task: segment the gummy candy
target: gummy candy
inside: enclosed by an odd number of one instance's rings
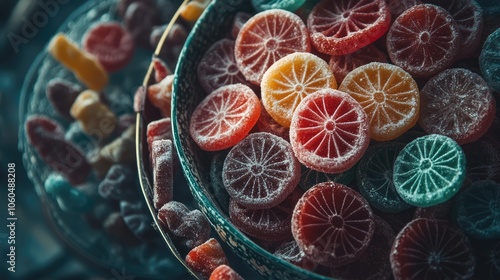
[[[120,164],[116,164],[111,166],[103,180],[99,184],[98,188],[98,192],[100,196],[106,199],[121,200],[125,200],[129,201],[134,199],[137,197],[137,193],[134,188],[135,182],[134,178],[135,174],[133,173],[131,169],[126,166]]]
[[[224,252],[221,246],[217,240],[212,238],[204,243],[192,249],[188,254],[185,259],[187,264],[194,270],[198,272],[203,276],[207,278],[211,275],[214,270],[222,264],[229,265],[228,261]]]
[[[80,86],[58,78],[55,78],[48,82],[46,88],[46,92],[47,98],[56,112],[61,116],[71,121],[73,118],[70,113],[70,109],[72,105],[76,99],[78,95],[82,90]]]
[[[153,141],[151,153],[152,159],[153,187],[153,202],[156,209],[160,209],[164,204],[173,200],[173,184],[174,186],[173,177],[173,145],[170,139],[158,140]]]
[[[243,280],[243,278],[235,271],[230,267],[228,265],[222,264],[217,267],[217,268],[213,270],[210,276],[209,280]]]

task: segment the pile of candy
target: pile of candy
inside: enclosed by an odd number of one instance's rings
[[[211,189],[232,223],[257,243],[277,256],[303,268],[328,276],[346,279],[498,279],[500,275],[500,127],[495,104],[500,86],[498,58],[500,54],[499,4],[494,1],[457,0],[447,1],[321,0],[317,1],[252,1],[257,14],[237,13],[228,36],[212,45],[198,64],[198,80],[207,95],[195,109],[190,119],[189,132],[195,143],[213,156],[210,167]]]

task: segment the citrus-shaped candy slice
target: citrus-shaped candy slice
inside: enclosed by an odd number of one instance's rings
[[[300,164],[294,155],[290,144],[282,138],[266,132],[257,132],[249,135],[231,149],[225,160],[222,172],[223,182],[230,196],[238,203],[250,209],[258,209],[269,208],[277,205],[283,201],[296,187],[300,178]]]
[[[460,146],[452,139],[443,135],[431,134],[416,139],[405,146],[396,159],[394,166],[393,180],[396,190],[403,199],[410,204],[420,207],[427,207],[439,204],[449,200],[452,196],[456,194],[463,184],[465,177],[465,156]]]
[[[253,6],[256,10],[260,12],[265,10],[274,9],[281,9],[286,10],[292,12],[294,12],[302,6],[306,1],[307,0],[252,0],[251,2]]]
[[[292,117],[294,111],[300,102],[305,96],[324,88],[337,88],[336,80],[327,63],[320,58],[310,53],[297,52],[289,55],[282,58],[272,65],[265,73],[262,79],[261,88],[261,93],[263,106],[272,118],[281,125],[289,128]]]
[[[394,163],[399,153],[403,148],[404,144],[393,142],[388,142],[376,145],[369,148],[358,163],[357,168],[357,185],[361,194],[372,206],[384,212],[395,213],[412,207],[402,199],[397,192],[394,186],[393,179],[393,173]]]
[[[255,15],[246,22],[241,29],[236,39],[234,52],[238,67],[247,80],[259,86],[265,72],[273,63],[291,53],[296,52],[309,52],[311,48],[307,28],[300,18],[296,15],[288,11],[277,9],[271,9]]]
[[[388,62],[387,55],[383,52],[373,45],[369,45],[352,53],[338,56],[331,56],[329,61],[329,65],[338,83],[342,83],[343,80],[347,74],[356,68],[363,65],[367,64],[371,62],[381,62],[385,63]]]
[[[399,67],[385,63],[373,62],[357,68],[350,72],[346,77],[338,89],[348,93],[359,102],[367,114],[370,121],[371,137],[377,141],[382,141],[393,140],[415,125],[418,119],[420,98],[417,84],[410,74]]]
[[[206,92],[209,93],[225,85],[238,83],[247,84],[247,82],[237,66],[234,56],[234,41],[227,39],[223,39],[216,42],[206,51],[198,65],[197,72],[198,79],[201,85]]]
[[[458,195],[453,206],[454,218],[459,226],[470,236],[479,239],[496,239],[500,238],[500,184],[493,181],[479,181],[472,184]]]
[[[314,186],[305,193],[296,205],[292,219],[292,233],[302,251],[310,258],[321,264],[328,266],[341,266],[352,262],[362,255],[370,243],[375,227],[373,214],[368,203],[359,193],[344,185],[332,182],[325,182]]]
[[[341,173],[352,167],[361,157],[368,147],[370,137],[368,119],[361,106],[357,101],[344,92],[332,89],[323,89],[305,97],[294,112],[290,129],[290,142],[299,161],[307,167],[319,171],[327,173]]]
[[[445,9],[435,5],[429,4],[423,4],[414,6],[402,13],[395,21],[392,25],[387,35],[387,48],[389,56],[392,62],[404,69],[415,77],[429,77],[441,71],[451,65],[454,61],[459,51],[460,37],[460,32],[458,26],[452,17]]]
[[[484,78],[490,87],[497,92],[500,91],[500,28],[499,28],[488,36],[486,40],[483,45],[481,53],[479,58],[480,66],[481,71]]]
[[[316,49],[323,53],[334,55],[341,55],[354,52],[359,49],[368,45],[380,38],[390,27],[391,16],[390,11],[384,0],[348,0],[340,1],[322,0],[313,9],[309,15],[307,23],[307,27],[311,33],[311,40]]]
[[[475,258],[470,244],[467,238],[463,232],[444,221],[424,219],[416,219],[411,222],[404,228],[399,233],[396,237],[390,256],[394,278],[397,280],[404,279],[470,279],[473,274],[475,266]]]
[[[240,205],[233,199],[230,200],[229,216],[232,223],[243,232],[249,235],[262,240],[277,241],[282,241],[291,237],[291,221],[292,213],[297,202],[303,193],[300,189],[296,188],[282,203],[270,208],[253,210]]]
[[[485,134],[492,123],[495,115],[495,105],[494,98],[486,82],[478,75],[468,70],[460,68],[456,68],[446,70],[431,78],[421,90],[421,110],[419,122],[420,126],[429,134],[434,133],[445,135],[451,137],[460,144],[462,144],[475,141]]]
[[[191,137],[201,149],[209,151],[223,150],[233,146],[244,138],[248,134],[259,118],[261,107],[260,103],[256,95],[248,86],[241,84],[234,84],[221,87],[210,94],[195,108],[191,117],[189,129]]]

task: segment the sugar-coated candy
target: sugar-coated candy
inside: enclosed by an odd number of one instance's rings
[[[133,39],[129,32],[117,22],[107,22],[105,23],[98,23],[88,29],[83,38],[83,49],[97,57],[102,66],[109,72],[115,72],[125,67],[133,57],[135,47]]]
[[[298,186],[305,191],[315,185],[319,183],[330,181],[346,185],[350,184],[354,180],[356,176],[356,166],[353,167],[344,172],[335,174],[331,173],[326,173],[314,170],[307,167],[301,164],[301,177]]]
[[[192,138],[201,149],[208,151],[214,151],[223,150],[231,147],[246,137],[259,118],[261,107],[259,99],[251,88],[242,84],[233,84],[224,86],[214,91],[204,98],[201,102],[194,110],[190,120],[189,128],[189,132]]]
[[[56,195],[69,190],[69,189],[73,187],[61,174],[52,171],[46,179],[45,178],[44,185],[45,190],[48,194],[55,195]]]
[[[291,239],[282,243],[276,250],[274,253],[274,255],[295,265],[310,271],[315,271],[318,266],[314,259],[308,258],[305,254],[300,248],[295,240]]]
[[[60,124],[50,118],[42,116],[31,116],[26,120],[25,127],[28,142],[32,145],[42,160],[50,166],[53,170],[58,172],[64,176],[72,185],[77,185],[85,182],[90,172],[90,165],[85,156],[74,144],[64,139],[64,131]]]
[[[384,0],[354,0],[338,1],[322,0],[314,7],[308,17],[307,24],[312,43],[319,52],[334,55],[341,55],[354,52],[372,43],[382,36],[389,28],[391,21],[391,14],[389,8]]]
[[[195,271],[201,274],[204,278],[209,278],[212,272],[219,266],[224,264],[229,265],[228,261],[224,252],[221,246],[217,240],[213,238],[211,238],[204,243],[192,249],[187,255],[185,259],[186,263]]]
[[[196,21],[207,7],[210,4],[211,0],[191,0],[182,10],[180,16],[187,21],[191,22]]]
[[[172,88],[174,76],[173,74],[167,76],[158,83],[148,86],[147,90],[147,94],[148,98],[153,105],[158,108],[164,117],[169,117],[171,112],[171,106]]]
[[[54,78],[47,83],[46,90],[46,94],[47,98],[56,112],[61,116],[71,121],[73,118],[70,113],[70,109],[73,103],[76,99],[78,95],[82,90],[80,86],[76,84],[70,82],[59,78]]]
[[[498,1],[494,0],[475,0],[482,8],[483,9],[485,14],[488,15],[496,16],[500,15],[500,4]]]
[[[176,239],[188,248],[193,248],[202,244],[209,239],[211,230],[210,225],[206,217],[197,209],[190,211],[183,203],[176,201],[170,201],[162,206],[158,211],[158,218],[167,229],[173,236]]]
[[[415,210],[414,214],[413,219],[422,218],[431,219],[446,220],[450,220],[450,217],[452,205],[452,200],[449,200],[445,202],[440,204],[428,207],[417,207]]]
[[[125,223],[128,227],[134,234],[134,235],[142,240],[151,240],[155,238],[156,232],[152,225],[153,221],[148,209],[144,201],[142,200],[133,201],[120,201],[120,213],[122,216]],[[137,187],[132,185],[128,187]]]
[[[325,182],[314,186],[305,193],[296,205],[292,218],[292,233],[300,248],[307,256],[320,264],[327,266],[341,266],[352,262],[359,258],[368,247],[375,229],[375,225],[373,213],[368,203],[359,193],[344,185],[332,182]]]
[[[431,134],[433,133],[445,135],[452,138],[459,144],[463,144],[473,142],[477,140],[486,133],[492,123],[495,116],[496,108],[494,98],[487,84],[480,75],[474,73],[468,70],[460,68],[451,68],[443,71],[430,79],[425,85],[420,92],[421,102],[419,123],[426,133]]]
[[[212,157],[210,164],[210,188],[221,209],[224,213],[229,214],[229,207],[230,197],[227,191],[224,186],[222,176],[222,171],[225,158],[228,152],[229,151],[225,150],[221,151],[215,153]]]
[[[152,60],[154,72],[155,81],[158,83],[160,82],[169,75],[173,73],[171,71],[168,67],[164,61],[160,58],[155,56]]]
[[[416,5],[422,4],[423,3],[419,0],[385,0],[393,16],[393,18],[395,18],[408,9]]]
[[[387,48],[390,59],[393,63],[411,74],[415,77],[429,77],[436,74],[450,66],[454,61],[458,54],[460,43],[460,31],[457,24],[453,18],[445,9],[435,5],[429,4],[421,4],[410,8],[397,17],[395,21],[391,26],[387,34]]]
[[[463,232],[445,221],[424,219],[417,219],[412,221],[398,233],[392,248],[390,256],[392,269],[395,280],[410,279],[471,279],[475,268],[475,257],[470,244],[467,238]]]
[[[432,134],[418,138],[406,145],[397,157],[394,164],[393,181],[396,190],[403,200],[412,205],[420,207],[427,207],[439,204],[448,200],[460,190],[465,179],[465,156],[463,151],[459,145],[452,139],[446,136],[436,134]]]
[[[94,55],[92,55],[81,49],[65,35],[59,32],[50,42],[48,48],[49,53],[58,61],[72,72],[78,80],[90,89],[97,91],[100,91],[104,89],[108,82],[108,75],[106,71]]]
[[[290,144],[283,139],[270,133],[262,132],[258,132],[249,135],[231,149],[225,159],[222,173],[224,185],[230,196],[238,203],[250,209],[256,209],[269,208],[280,204],[296,187],[300,178],[300,164],[294,155]]]
[[[271,9],[255,15],[246,22],[241,29],[236,39],[234,54],[239,68],[247,80],[259,86],[265,72],[274,62],[287,55],[294,52],[309,52],[311,48],[307,28],[300,18],[296,15],[288,11],[277,9]]]
[[[329,61],[329,65],[338,83],[341,84],[347,74],[356,68],[363,65],[367,64],[371,62],[378,62],[387,63],[388,59],[386,54],[375,46],[373,45],[369,45],[352,53],[343,55],[334,55],[330,57]]]
[[[107,138],[114,132],[116,124],[116,116],[106,105],[102,103],[98,93],[92,90],[85,90],[78,95],[70,110],[71,115],[80,122],[82,128],[87,134],[91,135],[99,141],[101,141]]]
[[[307,0],[252,0],[251,2],[253,7],[259,12],[266,10],[275,9],[279,9],[286,10],[292,12],[294,12],[302,6],[306,1]]]
[[[169,63],[169,65],[176,65],[181,51],[188,36],[189,31],[182,24],[174,23],[170,31],[165,40],[164,45],[169,46],[168,48],[162,48],[159,55],[165,59],[165,61]],[[161,38],[155,39],[153,37],[155,34],[152,33],[151,36],[152,44]],[[153,46],[156,47],[157,43]],[[165,29],[167,28],[164,24]]]
[[[135,175],[130,168],[124,165],[119,164],[115,164],[111,166],[103,180],[99,184],[98,188],[98,192],[100,196],[106,199],[119,200],[124,200],[129,201],[135,199],[137,196],[137,191],[135,181]]]
[[[491,88],[496,91],[500,91],[500,66],[498,60],[500,56],[500,28],[499,28],[488,36],[486,40],[483,45],[479,59],[480,66],[483,77]]]
[[[235,271],[229,266],[225,264],[221,264],[217,268],[213,270],[210,276],[209,280],[243,280],[243,278]]]
[[[161,23],[159,11],[156,7],[152,7],[146,4],[141,1],[137,1],[130,4],[127,8],[123,19],[125,28],[129,31],[136,45],[144,47],[150,47],[149,41],[150,35],[153,28]]]
[[[148,149],[151,154],[152,151],[152,145],[155,140],[160,140],[173,139],[172,134],[171,120],[170,117],[167,117],[152,121],[147,125],[147,135]]]
[[[170,139],[158,140],[153,141],[151,153],[152,157],[153,188],[153,202],[156,209],[160,209],[165,204],[173,200],[173,187],[174,183],[173,168],[173,145]]]
[[[370,140],[370,132],[368,118],[360,104],[348,94],[334,89],[321,89],[303,98],[293,113],[290,129],[290,140],[295,156],[307,167],[324,173],[341,173],[353,167],[362,156],[368,147]]]
[[[284,127],[275,121],[269,114],[265,108],[261,108],[261,113],[257,122],[254,128],[256,131],[261,132],[267,132],[273,134],[282,138],[286,140],[287,141],[289,141],[289,129],[288,127]]]
[[[140,241],[127,226],[120,212],[112,212],[107,215],[104,221],[103,226],[105,232],[118,241],[129,246],[139,245]]]
[[[454,219],[460,227],[464,230],[466,234],[474,238],[481,239],[500,239],[500,183],[492,181],[476,181],[458,195],[453,204],[453,213]]]

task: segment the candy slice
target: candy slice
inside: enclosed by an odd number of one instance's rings
[[[496,239],[500,238],[500,183],[489,181],[479,181],[472,184],[458,195],[453,206],[454,218],[458,225],[470,236],[479,239]]]
[[[408,203],[420,207],[427,207],[439,204],[448,200],[457,193],[462,186],[465,179],[465,156],[459,145],[449,137],[436,134],[432,134],[418,138],[406,145],[399,154],[394,164],[393,182],[397,192]]]
[[[204,243],[192,249],[188,254],[185,259],[186,263],[194,270],[201,274],[204,278],[209,278],[212,273],[215,269],[221,265],[229,265],[228,261],[224,252],[221,246],[217,240],[212,238]]]
[[[423,3],[419,0],[385,0],[394,18],[398,16],[405,11],[410,8],[416,5],[422,4]]]
[[[395,213],[412,207],[401,198],[394,187],[393,178],[393,173],[394,163],[399,153],[403,148],[403,144],[392,142],[386,142],[369,148],[359,162],[357,166],[357,185],[364,198],[374,207],[384,212]]]
[[[292,219],[292,233],[300,248],[308,257],[323,265],[330,266],[338,266],[345,265],[354,261],[367,249],[375,229],[374,217],[368,203],[360,194],[346,186],[332,182],[325,182],[314,186],[305,193],[296,205]]]
[[[239,274],[230,267],[228,265],[222,264],[223,265],[219,265],[216,269],[214,269],[210,276],[209,280],[244,280]]]
[[[297,202],[303,193],[300,189],[295,189],[285,200],[276,206],[270,208],[253,210],[240,205],[233,199],[231,199],[229,209],[229,214],[231,222],[239,229],[243,232],[258,239],[273,241],[282,241],[291,237],[291,221],[292,213]]]
[[[257,121],[259,117],[261,108],[260,102],[252,89],[245,85],[241,84],[235,84],[222,87],[214,91],[206,97],[195,109],[191,117],[189,129],[191,137],[201,149],[209,151],[223,150],[231,147],[242,140],[250,131]]]
[[[274,253],[274,255],[295,265],[310,271],[315,271],[318,265],[313,259],[308,258],[300,248],[297,243],[294,239],[283,243],[278,247]]]
[[[438,220],[416,219],[409,223],[396,237],[390,256],[393,274],[396,280],[403,279],[469,279],[473,275],[475,264],[475,258],[470,244],[466,236],[460,231],[447,222]]]
[[[323,53],[334,55],[341,55],[354,52],[372,43],[382,36],[390,28],[391,16],[390,11],[384,0],[351,0],[339,1],[323,0],[315,6],[308,17],[307,26],[311,34],[311,40],[316,49]]]
[[[151,154],[152,162],[153,184],[153,201],[156,209],[160,209],[164,204],[173,200],[173,188],[174,184],[173,165],[173,145],[171,139],[153,140]]]
[[[419,122],[420,126],[429,134],[435,133],[445,135],[452,138],[460,144],[463,144],[475,141],[485,134],[491,125],[494,118],[496,109],[493,95],[484,80],[478,75],[468,70],[459,68],[454,68],[443,71],[429,80],[423,88],[421,92],[421,110]]]
[[[440,6],[446,9],[450,13],[457,24],[460,32],[461,41],[459,53],[457,58],[461,59],[473,56],[481,43],[481,36],[483,24],[483,10],[475,0],[432,0],[426,2]]]
[[[239,83],[246,84],[248,83],[243,75],[238,68],[234,55],[234,41],[227,39],[222,39],[222,40],[215,42],[204,54],[199,64],[198,63],[197,74],[198,80],[205,91],[205,92],[209,93],[225,85]]]
[[[126,66],[133,56],[135,47],[133,39],[129,32],[118,23],[116,22],[108,22],[106,23],[99,23],[90,28],[84,35],[82,43],[84,49],[90,53],[95,55],[104,68],[109,72],[114,72],[119,70]]]
[[[387,63],[372,62],[366,65],[361,66],[355,69],[347,75],[338,90],[348,93],[361,104],[367,115],[370,120],[371,138],[377,141],[382,141],[393,140],[401,135],[416,124],[419,114],[419,106],[420,98],[417,84],[410,74],[398,67]]]
[[[308,33],[306,26],[298,16],[288,11],[276,9],[272,9],[259,13],[255,15],[243,25],[236,39],[234,52],[238,67],[247,80],[259,86],[265,72],[273,63],[291,53],[298,52],[306,52],[310,51],[310,45]]]
[[[367,64],[371,62],[379,62],[386,63],[388,62],[387,55],[383,52],[373,45],[369,45],[352,53],[343,55],[335,55],[330,57],[329,61],[329,65],[338,83],[342,83],[347,74],[356,68],[363,65]]]
[[[346,93],[331,89],[323,89],[305,97],[294,112],[290,129],[290,141],[295,154],[301,163],[309,168],[326,173],[341,173],[354,166],[368,147],[370,136],[368,119],[360,104]]]
[[[302,6],[306,1],[307,0],[252,0],[251,2],[253,7],[258,11],[260,12],[265,10],[276,9],[280,9],[290,11],[290,12],[294,12]]]
[[[283,139],[270,133],[260,132],[256,133],[252,133],[232,148],[226,157],[222,171],[223,183],[230,196],[238,203],[250,209],[256,209],[269,208],[277,205],[286,199],[286,198],[296,187],[300,177],[300,165],[294,155],[291,147],[289,143]]]
[[[47,98],[56,112],[67,119],[72,120],[73,118],[70,113],[70,109],[72,105],[76,99],[78,95],[82,90],[79,85],[75,84],[59,78],[54,79],[50,80],[46,87],[46,92]]]
[[[152,150],[152,145],[155,140],[160,140],[173,139],[172,134],[171,120],[170,117],[165,117],[167,118],[162,118],[148,123],[147,127],[147,131],[146,135],[147,135],[148,150],[151,154]]]
[[[106,71],[97,59],[96,57],[81,49],[65,35],[59,32],[50,42],[48,48],[49,53],[58,61],[72,72],[78,80],[87,86],[87,87],[96,91],[100,91],[104,89],[108,82],[108,75]]]
[[[387,48],[389,56],[392,62],[416,77],[429,77],[445,69],[453,63],[458,53],[460,44],[460,31],[452,16],[443,8],[429,4],[423,4],[412,7],[401,14],[392,25],[387,35]]]
[[[289,127],[293,113],[302,99],[306,96],[321,89],[326,88],[337,89],[337,84],[335,78],[325,61],[313,54],[297,52],[288,55],[280,59],[276,62],[267,70],[262,78],[261,87],[262,104],[271,117],[278,123],[285,127]]]
[[[165,117],[170,117],[171,113],[171,104],[172,90],[174,75],[170,74],[165,77],[164,79],[157,83],[148,86],[147,90],[147,94],[148,98],[153,105],[160,110],[161,114]]]
[[[498,92],[500,91],[500,42],[500,28],[499,28],[488,36],[483,46],[479,59],[481,72],[484,78],[490,87],[494,90]]]

